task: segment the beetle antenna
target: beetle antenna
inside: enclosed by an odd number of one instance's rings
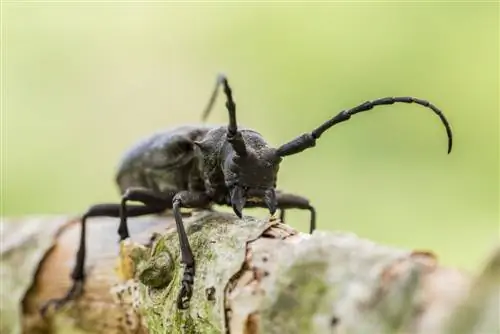
[[[202,116],[202,121],[206,121],[212,109],[218,95],[219,87],[221,86],[222,82],[221,76],[219,75],[216,81],[216,83],[210,98],[207,105],[204,110]]]
[[[230,87],[226,75],[219,75],[218,80],[223,86],[223,90],[226,96],[227,100],[225,104],[229,114],[229,124],[227,128],[227,140],[232,146],[236,153],[240,156],[246,156],[247,154],[245,144],[240,132],[237,127],[236,112],[236,105],[233,99],[231,87]]]
[[[448,139],[448,155],[451,151],[452,147],[452,132],[449,123],[443,114],[438,108],[428,101],[412,97],[387,97],[365,102],[349,110],[344,110],[314,130],[310,133],[306,133],[284,144],[277,149],[277,155],[281,157],[298,153],[310,147],[314,147],[318,138],[327,130],[337,124],[349,120],[352,115],[369,110],[376,106],[383,105],[391,105],[395,103],[414,103],[429,108],[438,116],[445,127]]]

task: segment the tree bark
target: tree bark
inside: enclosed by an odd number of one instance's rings
[[[316,232],[312,235],[300,233],[279,221],[246,217],[239,219],[234,214],[205,211],[183,218],[196,262],[196,272],[193,296],[188,310],[177,310],[176,301],[183,270],[175,225],[171,216],[130,218],[131,239],[118,245],[117,220],[109,218],[94,218],[88,221],[88,259],[86,269],[88,276],[83,296],[57,312],[51,312],[46,319],[39,316],[38,309],[45,300],[64,295],[70,284],[69,274],[73,266],[80,228],[77,220],[62,217],[28,218],[2,224],[1,255],[0,270],[2,281],[1,309],[2,313],[1,333],[294,333],[446,333],[500,333],[500,248],[495,250],[479,276],[440,266],[431,252],[398,249],[377,244],[348,233]]]

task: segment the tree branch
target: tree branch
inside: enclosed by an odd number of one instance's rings
[[[429,252],[402,250],[380,245],[348,233],[316,232],[312,235],[303,234],[276,220],[270,221],[249,217],[239,220],[233,213],[201,212],[184,220],[196,261],[196,273],[194,290],[189,310],[177,310],[175,301],[179,290],[183,269],[180,263],[178,237],[171,217],[152,217],[130,219],[131,239],[117,245],[117,219],[97,218],[89,220],[87,280],[85,293],[78,301],[42,320],[36,311],[43,301],[64,294],[70,283],[69,276],[80,230],[74,220],[63,225],[52,218],[35,224],[27,220],[18,221],[17,225],[39,226],[41,233],[32,228],[21,241],[2,248],[2,280],[9,277],[11,291],[22,291],[9,299],[2,293],[2,315],[19,308],[21,316],[18,321],[12,315],[8,331],[6,322],[2,322],[2,333],[19,333],[13,329],[19,322],[27,333],[66,333],[69,328],[83,333],[353,333],[498,333],[500,329],[498,322],[500,290],[500,249],[496,250],[481,275],[475,279],[470,274],[439,266],[435,257]],[[23,233],[17,232],[2,233],[2,244]],[[21,275],[17,274],[20,258],[33,259],[24,263]]]

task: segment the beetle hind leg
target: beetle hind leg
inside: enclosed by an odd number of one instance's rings
[[[98,204],[89,208],[80,220],[81,228],[79,248],[76,255],[75,264],[71,275],[72,285],[65,295],[63,297],[51,299],[44,303],[40,310],[41,315],[45,316],[50,308],[57,310],[71,301],[76,299],[82,295],[84,289],[85,277],[85,272],[84,270],[86,254],[86,223],[88,218],[97,217],[111,217],[116,218],[120,217],[121,205],[119,204]],[[128,217],[135,217],[149,214],[153,214],[161,211],[159,207],[153,207],[141,205],[127,205],[127,210],[126,212]]]

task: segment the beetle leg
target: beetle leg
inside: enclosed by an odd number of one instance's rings
[[[280,214],[279,218],[281,222],[284,222],[285,220],[285,212],[286,210],[284,209],[280,209]]]
[[[311,234],[316,228],[316,213],[315,208],[311,205],[309,200],[303,196],[287,193],[277,192],[276,194],[277,202],[277,206],[280,210],[280,218],[284,219],[284,213],[286,209],[304,209],[310,211],[310,223],[309,230]]]
[[[129,188],[122,197],[121,207],[122,212],[120,224],[120,228],[122,232],[127,230],[126,219],[128,215],[126,202],[130,200],[135,201],[139,201],[149,206],[156,207],[161,205],[171,207],[172,206],[177,228],[180,246],[181,256],[181,261],[185,266],[181,289],[178,296],[177,303],[179,309],[186,309],[189,301],[192,295],[192,287],[194,282],[195,268],[195,263],[194,258],[183,223],[180,208],[206,208],[211,202],[211,197],[205,193],[200,191],[181,191],[177,193],[173,192],[158,192],[143,188]]]
[[[181,257],[181,261],[185,266],[181,289],[178,295],[177,302],[177,307],[180,309],[184,309],[188,308],[188,304],[192,294],[195,272],[195,263],[194,258],[188,239],[183,223],[180,211],[180,207],[191,208],[198,208],[207,206],[211,202],[211,198],[205,192],[185,191],[181,191],[175,195],[172,202],[173,204],[173,211],[176,223],[180,245]]]
[[[129,237],[129,233],[127,223],[127,218],[132,217],[128,212],[130,206],[126,204],[129,201],[135,201],[140,202],[147,206],[155,209],[153,213],[159,213],[171,207],[171,201],[175,193],[174,191],[170,192],[159,192],[144,188],[137,188],[131,187],[126,190],[123,195],[121,200],[119,218],[120,216],[120,222],[118,232],[121,241]]]
[[[85,277],[84,269],[86,253],[86,222],[88,218],[102,216],[120,218],[120,209],[122,207],[118,204],[98,204],[89,208],[80,220],[81,228],[79,249],[77,251],[75,264],[71,276],[73,283],[71,287],[63,298],[52,299],[48,301],[41,307],[40,311],[42,315],[45,315],[50,306],[54,306],[56,310],[70,301],[78,297],[82,294]],[[127,215],[130,217],[135,217],[160,212],[159,208],[140,205],[129,205],[127,208]]]
[[[311,205],[309,200],[305,197],[289,193],[285,193],[280,191],[276,191],[276,200],[277,204],[276,206],[280,211],[280,219],[283,223],[285,214],[285,210],[292,209],[301,209],[310,211],[310,227],[309,229],[311,234],[316,228],[316,213],[315,208]],[[246,204],[245,207],[258,207],[267,208],[266,204],[262,201],[263,202],[257,201],[259,202],[251,202]]]

